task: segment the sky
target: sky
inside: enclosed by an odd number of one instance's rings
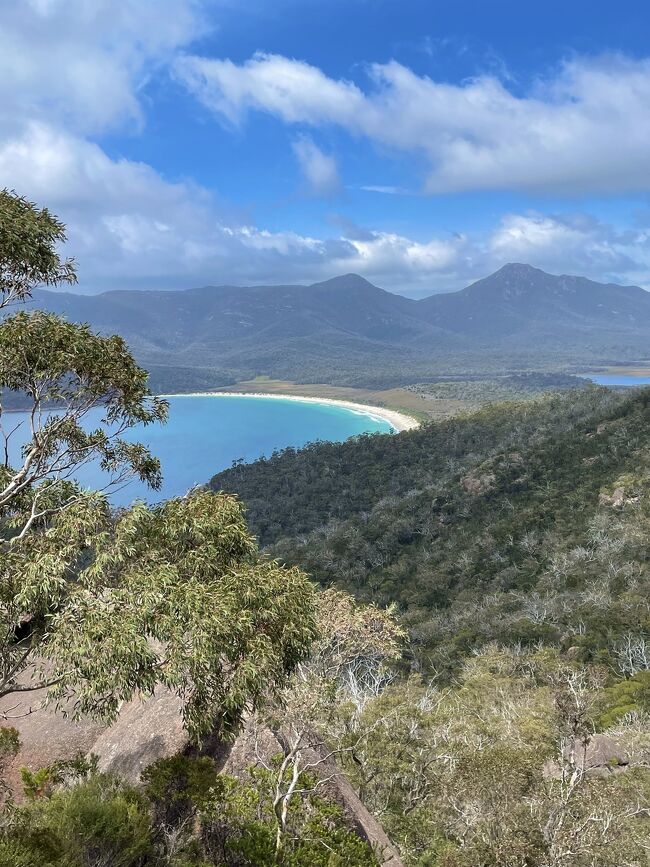
[[[499,0],[107,0],[0,0],[0,183],[53,210],[68,226],[67,252],[77,258],[80,292],[114,289],[179,289],[205,285],[310,283],[353,271],[388,290],[416,297],[458,289],[514,260],[551,271],[650,287],[650,5],[644,0],[547,0],[543,3]]]

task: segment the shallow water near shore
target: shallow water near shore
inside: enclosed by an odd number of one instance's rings
[[[598,374],[580,375],[584,378],[589,379],[595,383],[604,386],[637,387],[642,387],[650,384],[650,376],[643,376],[621,373],[611,373],[609,374]]]
[[[135,480],[120,490],[111,492],[110,499],[115,506],[124,506],[139,498],[151,503],[185,494],[192,486],[205,483],[216,473],[228,467],[236,460],[251,461],[285,447],[299,447],[316,440],[341,441],[363,433],[390,433],[393,429],[387,421],[371,414],[336,405],[275,398],[224,396],[169,396],[170,410],[168,424],[134,428],[124,438],[148,445],[154,455],[162,461],[163,485],[160,491],[153,491]],[[100,489],[106,484],[107,478],[96,465],[83,467],[76,479],[86,487]],[[87,428],[99,422],[102,413],[96,409],[90,416]],[[16,462],[20,445],[17,433],[12,442],[12,452]],[[12,413],[11,429],[18,421],[22,413]]]

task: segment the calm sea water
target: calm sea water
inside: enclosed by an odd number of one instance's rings
[[[617,386],[640,387],[650,384],[650,377],[646,376],[637,376],[622,374],[613,374],[593,375],[588,375],[583,376],[597,384],[605,386]]]
[[[154,455],[161,460],[164,478],[162,490],[155,492],[135,481],[119,491],[114,491],[109,498],[116,505],[127,505],[138,497],[153,502],[184,494],[193,485],[205,483],[214,474],[230,466],[234,460],[242,459],[248,462],[288,446],[298,447],[317,440],[340,441],[362,433],[388,433],[393,430],[388,423],[374,416],[334,405],[289,400],[247,397],[176,396],[169,398],[170,410],[168,424],[131,429],[124,438],[147,444]],[[86,487],[101,488],[106,484],[106,478],[96,466],[87,466],[79,472],[78,481]],[[89,420],[90,428],[99,421],[101,414],[98,410]],[[12,427],[20,418],[20,413],[11,414]],[[16,438],[12,451],[17,452],[20,445]]]

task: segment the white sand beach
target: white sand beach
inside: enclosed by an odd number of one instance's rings
[[[387,422],[397,432],[414,429],[420,426],[420,422],[413,417],[395,410],[349,401],[327,398],[280,394],[271,394],[259,392],[192,392],[191,393],[159,395],[164,398],[175,397],[234,397],[257,398],[285,400],[339,406],[370,417]]]

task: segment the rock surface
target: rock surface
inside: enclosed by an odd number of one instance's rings
[[[98,756],[98,767],[99,771],[115,773],[132,784],[138,783],[142,772],[148,765],[160,759],[174,754],[187,747],[188,739],[184,729],[181,714],[182,702],[178,697],[160,686],[151,697],[134,699],[123,706],[116,723],[102,731],[88,750]]]
[[[607,776],[625,771],[633,761],[626,749],[606,734],[594,734],[586,743],[579,739],[567,744],[564,750],[564,761],[572,768],[593,776]],[[563,769],[559,761],[551,760],[544,766],[544,776],[548,779],[561,779]]]
[[[20,768],[26,765],[31,771],[80,752],[97,755],[99,770],[116,773],[132,784],[137,784],[143,769],[152,762],[181,751],[194,751],[182,724],[180,699],[161,686],[151,697],[134,699],[122,707],[117,721],[110,727],[90,722],[76,722],[51,708],[43,707],[44,690],[25,693],[24,697],[6,697],[0,701],[0,714],[7,714],[6,724],[18,728],[22,747],[8,771],[8,783],[16,800],[21,800]],[[310,751],[308,762],[318,761],[317,774],[328,778],[327,793],[342,809],[350,827],[371,844],[382,867],[403,867],[398,852],[375,817],[366,809],[349,782],[322,748],[316,747]],[[250,718],[232,745],[215,738],[207,739],[201,752],[213,757],[222,772],[242,777],[247,768],[261,761],[265,762],[281,750],[280,742],[273,732]]]
[[[14,798],[20,802],[22,795],[20,768],[25,767],[33,771],[61,759],[69,758],[78,753],[87,753],[105,727],[101,724],[88,721],[77,723],[65,716],[65,711],[71,712],[72,707],[66,704],[59,713],[52,708],[43,706],[47,690],[40,689],[6,696],[0,699],[0,718],[3,726],[11,726],[18,730],[21,744],[20,752],[7,768],[7,783]]]

